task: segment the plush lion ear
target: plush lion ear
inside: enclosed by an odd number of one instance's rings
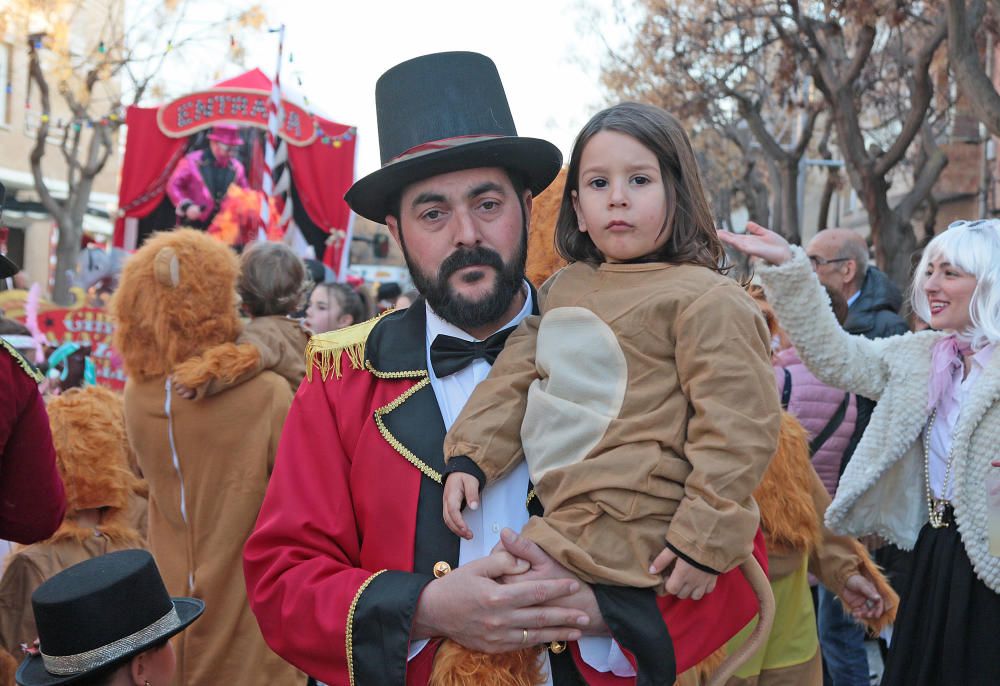
[[[154,275],[158,283],[171,288],[175,288],[179,286],[180,280],[180,270],[178,258],[173,248],[169,247],[164,247],[158,251],[154,259]]]

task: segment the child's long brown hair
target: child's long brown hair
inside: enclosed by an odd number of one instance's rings
[[[663,262],[696,264],[721,272],[729,271],[723,246],[718,237],[714,219],[705,193],[696,159],[688,137],[678,120],[660,108],[644,104],[628,102],[619,104],[599,112],[586,124],[577,137],[569,163],[567,178],[556,226],[556,248],[566,260],[600,263],[606,260],[587,233],[581,232],[573,205],[572,193],[578,191],[580,163],[583,150],[592,137],[602,131],[615,131],[633,137],[655,155],[659,163],[667,200],[666,230],[670,231],[670,237],[663,246],[651,254],[638,258],[636,262]]]

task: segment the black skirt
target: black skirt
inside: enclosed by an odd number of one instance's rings
[[[920,532],[913,555],[913,564],[908,587],[901,594],[904,598],[898,613],[881,686],[997,686],[1000,682],[1000,648],[1000,595],[989,589],[975,574],[949,510],[950,525],[937,530],[927,523]]]

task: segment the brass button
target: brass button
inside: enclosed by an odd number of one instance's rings
[[[567,643],[560,641],[552,641],[549,645],[549,650],[554,654],[559,654],[565,651],[567,647]]]
[[[444,561],[440,561],[434,564],[433,571],[435,578],[440,578],[446,575],[452,570],[451,566],[448,562]]]

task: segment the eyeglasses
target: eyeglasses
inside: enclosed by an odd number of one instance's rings
[[[854,258],[846,257],[832,259],[828,259],[815,255],[808,255],[808,258],[812,263],[814,267],[823,266],[829,264],[847,261]]]

